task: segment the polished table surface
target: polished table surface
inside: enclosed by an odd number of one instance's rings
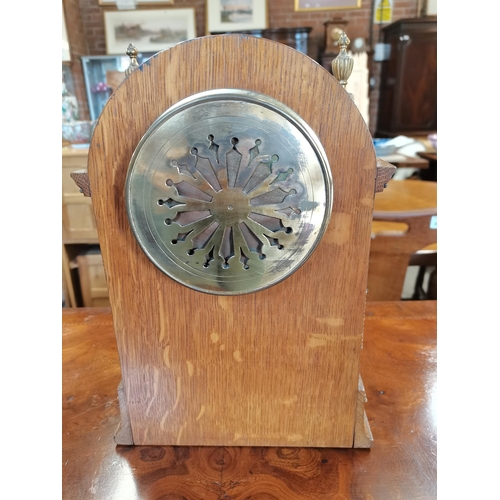
[[[405,234],[409,228],[405,223],[391,221],[391,215],[407,215],[418,212],[422,215],[427,214],[433,214],[437,213],[437,182],[417,180],[406,180],[391,180],[388,184],[384,191],[376,194],[374,202],[374,216],[382,220],[376,220],[372,222],[372,237],[384,235],[391,235],[396,236]],[[428,248],[437,249],[437,243]]]
[[[437,182],[417,180],[407,180],[391,180],[388,184],[384,191],[376,194],[374,202],[374,212],[404,212],[419,211],[437,208]]]
[[[371,449],[138,446],[115,446],[113,436],[119,422],[117,387],[120,380],[120,369],[110,309],[62,309],[63,356],[63,431],[62,474],[63,500],[92,499],[112,500],[163,499],[212,500],[277,499],[289,500],[318,499],[429,499],[437,497],[436,350],[436,301],[398,302],[373,302],[367,304],[361,370],[368,400],[365,407],[374,439]]]

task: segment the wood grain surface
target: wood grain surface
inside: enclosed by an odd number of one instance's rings
[[[110,309],[63,309],[63,388],[62,392],[63,416],[62,484],[64,500],[148,500],[156,499],[216,500],[275,499],[283,500],[380,499],[432,499],[437,497],[436,470],[436,303],[431,301],[375,303],[367,304],[361,367],[367,398],[366,410],[374,437],[374,445],[370,450],[286,447],[116,446],[112,437],[120,420],[116,391],[121,375]]]
[[[376,159],[371,136],[355,104],[330,73],[309,58],[283,44],[244,35],[223,35],[195,39],[159,53],[131,74],[109,99],[95,128],[90,149],[88,172],[111,303],[134,444],[273,445],[352,447],[353,440],[374,191]],[[309,260],[298,271],[279,284],[253,295],[217,296],[196,292],[175,282],[153,266],[136,241],[129,226],[124,203],[124,190],[128,164],[140,139],[157,117],[179,100],[202,91],[235,87],[263,93],[281,102],[300,115],[316,133],[324,147],[331,166],[334,188],[333,214],[324,237]]]

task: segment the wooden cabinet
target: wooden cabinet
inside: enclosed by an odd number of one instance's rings
[[[383,38],[385,43],[390,45],[390,55],[388,60],[382,62],[376,137],[391,137],[399,135],[417,136],[435,133],[437,129],[437,17],[432,17],[399,20],[383,29]]]
[[[103,264],[102,256],[98,247],[92,247],[85,251],[80,253],[77,257],[77,261],[83,307],[110,307],[109,297]]]
[[[88,148],[77,148],[69,146],[62,148],[62,267],[64,303],[67,307],[88,306],[102,306],[109,305],[108,296],[101,256],[99,252],[97,231],[91,198],[84,196],[70,176],[71,172],[87,168]]]
[[[96,225],[90,198],[83,196],[76,184],[70,176],[71,172],[78,170],[87,168],[88,148],[82,149],[68,147],[62,149],[62,237],[64,243],[97,243],[98,241]]]

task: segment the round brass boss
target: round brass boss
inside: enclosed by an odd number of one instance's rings
[[[166,274],[183,285],[202,292],[224,295],[232,295],[256,292],[280,282],[298,269],[309,257],[320,240],[328,224],[333,202],[333,189],[329,164],[318,138],[305,122],[294,112],[283,104],[268,96],[250,91],[224,89],[196,94],[176,104],[159,117],[142,138],[131,159],[126,182],[126,203],[129,222],[139,245],[153,263]]]

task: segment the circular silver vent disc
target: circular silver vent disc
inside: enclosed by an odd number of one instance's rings
[[[202,292],[225,295],[232,295],[256,292],[280,282],[299,268],[312,253],[325,231],[332,210],[333,194],[330,170],[324,150],[315,134],[297,114],[281,103],[265,95],[247,91],[226,89],[200,93],[178,103],[159,117],[142,138],[131,160],[126,181],[126,205],[131,228],[142,249],[157,267],[179,283]]]

